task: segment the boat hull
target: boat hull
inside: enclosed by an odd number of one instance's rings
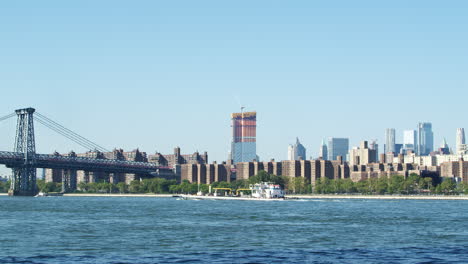
[[[183,195],[180,197],[184,200],[230,200],[249,201],[282,201],[287,199],[285,198],[273,198],[269,199],[265,198],[260,198],[242,197],[238,197],[218,196],[205,196],[187,195]]]

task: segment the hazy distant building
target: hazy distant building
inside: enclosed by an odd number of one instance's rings
[[[295,150],[295,155],[297,160],[303,160],[307,159],[306,154],[306,149],[300,142],[298,138],[296,139]]]
[[[395,144],[396,139],[395,136],[395,129],[391,128],[387,128],[389,129],[386,129],[385,138],[385,153],[396,153]]]
[[[287,160],[295,160],[294,153],[294,147],[293,145],[289,145],[288,148],[288,156]]]
[[[395,144],[395,153],[398,154],[402,154],[403,152],[403,144]]]
[[[379,157],[379,146],[377,142],[378,141],[374,139],[369,142],[369,149],[374,150],[375,150],[375,155],[374,159],[377,161]]]
[[[403,136],[403,148],[405,153],[409,151],[417,152],[416,151],[417,137],[417,132],[414,130],[405,130]]]
[[[442,155],[447,155],[451,154],[450,148],[448,144],[447,143],[446,139],[444,138],[442,143],[440,147],[437,151],[437,154]]]
[[[456,154],[464,154],[466,150],[466,144],[465,133],[464,128],[459,128],[457,129],[456,140]]]
[[[328,143],[328,160],[333,161],[333,160],[337,160],[337,156],[341,156],[345,161],[349,150],[349,139],[347,138],[329,138]]]
[[[319,154],[319,158],[323,158],[321,159],[326,160],[328,159],[328,148],[326,142],[325,144],[325,140],[322,140],[322,143],[320,147]]]
[[[417,152],[420,156],[429,155],[434,149],[434,137],[432,129],[432,124],[430,123],[419,123],[418,126],[418,137]]]
[[[243,162],[249,162],[257,159],[256,148],[256,120],[257,112],[243,112],[241,113],[235,113],[231,114],[232,126],[232,138],[231,155],[234,163]]]
[[[306,151],[305,147],[301,144],[298,138],[296,138],[296,144],[294,145],[290,145],[288,148],[288,160],[302,160],[306,159]]]

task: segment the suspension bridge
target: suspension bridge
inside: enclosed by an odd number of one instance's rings
[[[158,166],[154,163],[111,159],[105,159],[82,157],[78,157],[74,155],[63,156],[57,155],[40,154],[36,153],[34,125],[35,121],[80,145],[86,149],[102,152],[111,152],[54,121],[46,116],[39,113],[33,108],[17,109],[14,113],[0,117],[0,122],[16,116],[17,118],[16,136],[13,151],[0,151],[0,163],[13,170],[9,195],[20,196],[33,196],[37,194],[36,175],[37,168],[54,169],[59,169],[64,170],[62,181],[63,186],[63,190],[76,188],[76,171],[80,170],[92,172],[119,173],[126,173],[148,175],[161,169],[167,170],[168,168]]]

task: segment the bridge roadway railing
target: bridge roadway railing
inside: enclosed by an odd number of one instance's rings
[[[157,166],[155,163],[117,160],[103,159],[98,159],[83,157],[72,157],[42,154],[36,154],[33,166],[39,168],[62,169],[111,172],[109,173],[148,173],[155,172],[159,169],[167,170],[171,168]],[[24,153],[0,151],[0,164],[4,164],[9,167],[20,167],[24,162]]]

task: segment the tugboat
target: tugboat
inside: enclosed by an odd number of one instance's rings
[[[263,199],[283,199],[285,198],[285,194],[283,189],[282,189],[280,185],[276,185],[271,183],[267,183],[261,182],[263,183],[259,183],[251,185],[249,187],[252,192],[252,198]]]
[[[243,190],[251,192],[251,195],[239,195],[239,189],[236,196],[234,196],[232,190],[227,188],[215,188],[215,192],[207,195],[202,195],[199,193],[196,195],[183,195],[180,197],[184,200],[262,200],[266,201],[270,200],[285,200],[285,193],[281,186],[279,185],[267,182],[260,183],[254,184],[249,185],[249,189],[241,189]],[[225,195],[219,195],[218,190],[223,189]]]

